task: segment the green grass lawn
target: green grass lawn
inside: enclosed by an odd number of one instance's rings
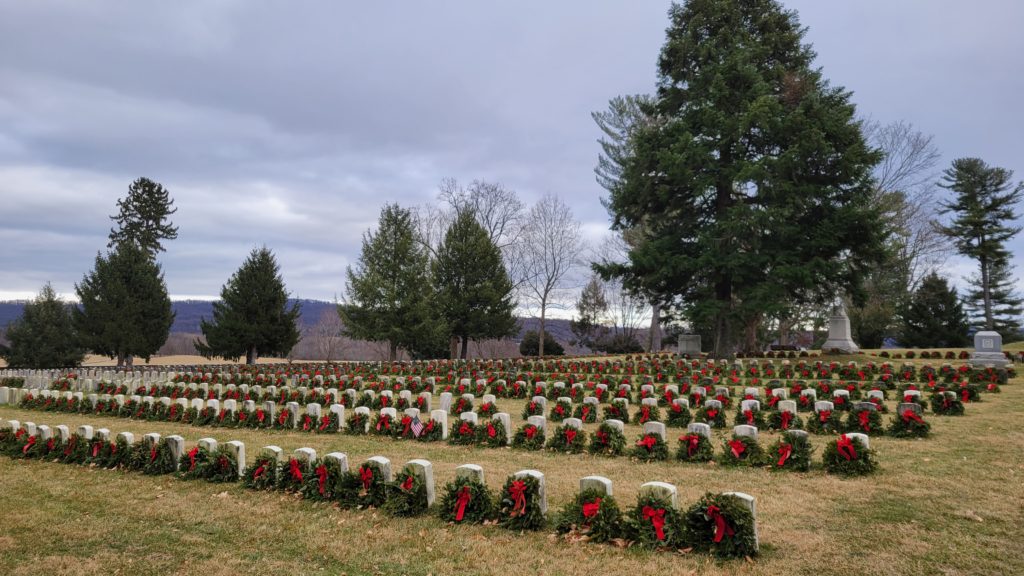
[[[328,504],[314,504],[289,495],[248,491],[237,485],[221,485],[35,461],[0,460],[0,574],[497,574],[747,574],[751,575],[832,574],[1024,574],[1024,456],[1024,382],[1019,378],[997,395],[987,394],[960,418],[927,415],[934,435],[926,440],[871,439],[882,468],[873,477],[845,480],[826,475],[820,468],[801,474],[669,462],[642,464],[627,459],[466,447],[342,435],[313,436],[298,432],[231,430],[0,408],[0,418],[74,427],[86,423],[116,431],[180,433],[191,447],[201,437],[244,441],[250,462],[262,445],[276,444],[289,451],[308,445],[319,452],[345,451],[354,465],[375,454],[390,457],[396,469],[409,459],[425,458],[433,462],[439,486],[454,477],[454,467],[468,462],[483,465],[489,485],[496,491],[507,475],[528,467],[545,472],[552,513],[574,496],[580,477],[598,473],[612,479],[620,506],[632,506],[639,484],[660,479],[678,485],[680,507],[688,507],[705,492],[742,491],[757,497],[762,555],[753,561],[719,562],[705,555],[646,551],[562,540],[550,531],[518,534],[493,526],[448,526],[434,516],[397,520],[377,511],[345,511]],[[512,413],[517,427],[523,401],[498,400],[499,407]],[[812,436],[817,464],[826,438]],[[626,438],[634,441],[640,427],[630,426]],[[766,448],[775,437],[764,433],[760,441]],[[670,447],[675,450],[677,431],[670,429]],[[724,433],[716,433],[717,452]]]

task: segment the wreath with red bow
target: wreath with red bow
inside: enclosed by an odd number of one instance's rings
[[[623,535],[623,519],[621,510],[613,497],[606,495],[601,491],[592,488],[580,492],[573,500],[566,504],[556,517],[556,531],[561,534],[586,536],[589,541],[600,543],[619,538]]]
[[[659,434],[649,433],[641,436],[634,445],[631,454],[633,457],[643,461],[662,461],[668,459],[668,446]]]
[[[540,509],[539,480],[531,476],[509,477],[506,481],[501,493],[498,514],[499,524],[508,529],[516,531],[521,530],[539,530],[545,526],[546,520]]]
[[[357,468],[343,475],[337,485],[336,498],[343,508],[381,507],[387,499],[387,485],[379,463],[372,461],[367,461]]]
[[[756,427],[760,429],[767,428],[763,411],[750,409],[746,410],[742,409],[742,403],[741,406],[737,411],[733,421],[735,425],[748,425]]]
[[[546,439],[543,428],[527,423],[522,426],[514,435],[512,444],[513,448],[517,448],[529,450],[538,450],[544,447]]]
[[[586,435],[583,430],[564,425],[556,428],[552,436],[548,441],[546,445],[547,448],[558,452],[571,453],[582,453],[586,447]]]
[[[906,409],[904,410],[898,410],[894,416],[888,431],[891,436],[898,438],[925,438],[929,436],[930,432],[930,425],[914,409]]]
[[[367,428],[367,424],[369,420],[369,416],[367,414],[360,412],[353,412],[352,415],[347,418],[346,427],[346,433],[353,435],[364,435],[368,433]]]
[[[490,490],[485,484],[466,477],[457,478],[446,485],[440,503],[440,516],[443,521],[456,524],[467,523],[480,523],[494,518],[497,511],[495,505],[493,495]]]
[[[646,549],[671,548],[682,547],[681,519],[679,513],[671,504],[650,494],[642,496],[638,497],[637,504],[632,510],[626,520],[628,532],[636,544]]]
[[[477,425],[475,433],[476,435],[476,442],[480,445],[494,448],[503,447],[508,444],[507,432],[502,421],[489,419]]]
[[[573,412],[573,417],[580,419],[583,423],[596,423],[598,414],[598,405],[591,403],[583,403],[576,406]]]
[[[625,451],[626,439],[623,433],[617,428],[603,422],[591,436],[590,442],[588,448],[589,453],[607,456],[619,456]]]
[[[252,464],[246,468],[243,477],[243,485],[247,488],[258,490],[270,490],[275,489],[278,483],[279,464],[273,456],[262,455]]]
[[[710,553],[721,558],[735,558],[752,557],[758,554],[753,515],[740,498],[730,495],[715,495],[707,493],[695,504],[686,511],[683,521],[683,542],[695,550]]]
[[[407,465],[399,472],[394,481],[386,484],[386,500],[383,505],[383,509],[394,517],[410,517],[420,515],[428,510],[426,484],[414,471],[413,466]]]
[[[560,422],[568,418],[572,417],[573,410],[572,403],[566,400],[562,400],[555,403],[555,404],[551,409],[549,413],[548,419],[553,422]]]
[[[845,425],[845,430],[849,432],[854,432],[866,434],[879,434],[883,432],[883,425],[880,412],[869,408],[855,408],[848,413]]]
[[[731,438],[723,441],[723,449],[718,462],[723,465],[736,466],[760,466],[764,464],[764,451],[756,439],[750,436],[742,436],[733,434]]]
[[[603,419],[616,419],[625,422],[630,422],[630,416],[627,402],[620,399],[613,399],[609,405],[603,408]]]
[[[669,403],[665,411],[667,416],[665,420],[666,426],[671,427],[683,428],[687,427],[692,420],[692,415],[690,409],[686,406],[679,404]]]
[[[817,434],[834,434],[842,432],[844,428],[841,416],[842,413],[836,410],[821,410],[807,416],[806,427],[807,431]]]
[[[717,408],[702,406],[697,411],[695,415],[694,420],[699,423],[706,423],[712,428],[724,428],[726,424],[724,408]]]
[[[849,477],[869,474],[875,471],[877,464],[874,451],[868,449],[862,440],[842,434],[838,439],[828,442],[823,455],[823,462],[825,470],[829,473]]]
[[[774,470],[783,470],[805,472],[810,469],[811,459],[813,448],[806,436],[789,433],[784,433],[772,444],[765,455],[765,461]]]
[[[685,462],[708,462],[714,459],[714,450],[710,439],[702,434],[691,432],[679,437],[679,447],[676,453],[676,459]]]

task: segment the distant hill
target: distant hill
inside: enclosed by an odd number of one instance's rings
[[[172,307],[175,313],[175,320],[171,329],[172,333],[200,334],[200,321],[204,318],[212,318],[212,302],[195,300],[172,301]],[[325,312],[333,311],[335,304],[323,301],[299,299],[290,301],[301,304],[300,330],[314,325]],[[572,338],[569,321],[561,319],[547,319],[545,328],[555,339],[564,344],[568,343]],[[6,327],[10,322],[20,317],[25,301],[0,301],[0,328]],[[520,318],[520,332],[516,339],[520,339],[523,333],[528,330],[537,330],[539,326],[539,318]]]

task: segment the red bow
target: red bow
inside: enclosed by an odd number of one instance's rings
[[[371,468],[367,467],[362,467],[359,472],[362,485],[364,490],[369,490],[373,477],[373,472]]]
[[[594,518],[598,514],[600,507],[601,502],[601,498],[596,498],[593,502],[584,503],[582,507],[582,511],[584,518],[589,519]]]
[[[717,417],[718,413],[718,409],[708,409],[710,410],[706,410],[706,415],[708,420],[713,420]]]
[[[157,454],[157,449],[155,445],[151,449],[151,461],[155,461]]]
[[[645,520],[650,520],[655,530],[656,536],[659,541],[665,540],[665,535],[663,529],[665,522],[665,510],[660,508],[656,509],[650,506],[644,506],[642,510],[642,515]]]
[[[310,416],[306,415],[303,419],[303,430],[305,431],[309,431],[311,427],[312,423]]]
[[[687,444],[687,451],[688,457],[692,457],[698,448],[700,440],[700,436],[696,434],[692,434],[684,436],[681,440],[684,440]]]
[[[516,480],[511,483],[509,490],[509,494],[514,503],[513,509],[510,513],[511,518],[525,514],[526,509],[525,494],[526,486],[524,482]]]
[[[289,463],[290,469],[290,473],[293,479],[300,482],[304,479],[303,478],[302,473],[297,458],[292,458]]]
[[[290,412],[286,409],[287,410],[282,411],[281,415],[278,418],[278,423],[279,425],[283,425],[286,423],[289,413]]]
[[[781,426],[782,430],[788,430],[790,426],[793,416],[792,412],[785,411],[781,413]]]
[[[194,447],[187,455],[190,462],[189,471],[193,470],[195,466],[195,461],[198,454],[199,447]]]
[[[790,456],[792,452],[792,444],[784,444],[780,446],[778,452],[780,457],[777,463],[778,467],[784,466],[785,462]]]
[[[603,445],[608,445],[608,435],[604,432],[599,430],[596,432],[596,436],[599,443]]]
[[[538,430],[536,426],[530,425],[525,428],[525,434],[528,439],[533,439],[536,434],[537,430]]]
[[[903,400],[905,403],[909,403],[914,402],[914,397],[909,395],[905,395],[907,396],[904,396]]]
[[[253,478],[256,479],[260,478],[264,473],[265,471],[265,466],[261,464],[254,472]]]
[[[463,486],[457,495],[456,506],[456,512],[455,521],[459,522],[463,520],[465,509],[471,498],[471,494],[469,486]]]
[[[412,420],[409,416],[404,416],[401,421],[401,424],[403,428],[402,436],[407,436],[410,430]]]
[[[844,457],[848,462],[858,457],[857,456],[856,451],[851,439],[847,435],[843,434],[837,441],[837,449],[840,455]]]
[[[92,456],[92,457],[96,458],[98,454],[101,446],[100,442],[93,445]]]
[[[315,472],[318,477],[318,489],[321,496],[325,496],[325,483],[328,475],[328,471],[325,465],[322,464],[316,468]]]
[[[744,443],[737,439],[729,440],[728,444],[730,447],[731,452],[735,458],[739,459],[744,452],[746,451],[746,447]]]
[[[721,514],[719,508],[716,506],[712,505],[707,507],[707,516],[715,522],[715,527],[713,539],[713,543],[720,543],[724,536],[734,537],[734,531],[732,527],[728,525],[725,518]]]
[[[656,445],[657,441],[654,435],[645,435],[641,440],[637,442],[636,447],[645,447],[648,451],[652,451],[654,446]]]
[[[821,423],[825,423],[831,418],[832,411],[828,410],[822,410],[818,414],[819,420]]]
[[[390,430],[390,415],[384,415],[379,418],[376,426],[376,430],[380,432],[382,425],[385,430]]]
[[[970,392],[968,388],[964,388],[961,390],[961,394],[962,402],[966,403],[969,402]]]
[[[585,405],[581,407],[581,414],[584,421],[588,418],[589,413],[591,409],[589,406]]]
[[[318,430],[323,431],[329,426],[331,417],[329,416],[331,415],[326,415],[321,417],[321,423]]]
[[[752,411],[753,410],[744,410],[743,413],[748,425],[753,425],[754,423],[754,415]]]
[[[413,477],[409,474],[401,485],[401,489],[407,492],[411,491],[413,487],[414,481]]]
[[[908,423],[912,420],[920,424],[924,423],[923,419],[913,410],[907,409],[901,415],[904,423]]]
[[[870,413],[868,410],[864,410],[858,413],[858,418],[860,427],[866,432],[870,432]]]
[[[459,435],[465,435],[472,434],[473,430],[472,426],[467,422],[462,422],[462,423],[459,429]]]
[[[489,437],[491,438],[495,438],[496,436],[496,430],[492,423],[488,423],[487,426],[487,432]]]
[[[30,436],[26,444],[23,448],[23,454],[27,454],[27,452],[36,442],[36,437],[34,436]]]
[[[265,413],[263,409],[258,409],[256,412],[256,416],[259,423],[263,423],[265,419]]]

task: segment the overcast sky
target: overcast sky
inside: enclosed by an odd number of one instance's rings
[[[169,290],[176,297],[213,297],[254,245],[265,244],[277,253],[288,288],[297,297],[328,299],[343,291],[345,268],[359,255],[361,234],[374,224],[383,203],[392,201],[411,206],[434,201],[441,178],[500,180],[529,203],[549,191],[571,204],[590,239],[599,239],[609,224],[593,174],[599,134],[589,115],[616,95],[652,91],[669,2],[628,0],[364,2],[35,2],[0,0],[0,299],[30,297],[47,281],[68,295],[105,245],[115,204],[135,177],[146,176],[166,185],[176,202],[179,236],[161,257]],[[905,120],[934,137],[946,167],[956,157],[977,156],[1024,176],[1024,63],[1024,3],[1013,0],[790,0],[785,5],[798,11],[828,79],[853,91],[860,113],[882,122]],[[948,272],[955,278],[970,270],[967,263],[953,261]],[[1017,257],[1015,274],[1024,276],[1024,259]],[[1020,254],[1024,238],[1012,244]]]

